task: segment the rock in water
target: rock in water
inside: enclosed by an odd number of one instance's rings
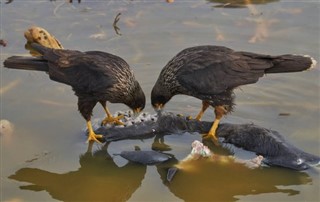
[[[159,152],[153,151],[122,151],[120,154],[120,156],[132,162],[138,163],[146,165],[152,165],[164,162],[170,159],[171,158],[170,156]]]

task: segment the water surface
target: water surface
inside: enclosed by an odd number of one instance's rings
[[[164,141],[170,154],[174,155],[175,160],[163,165],[153,166],[145,166],[127,163],[123,158],[112,155],[124,150],[133,150],[136,145],[145,150],[150,150],[152,144],[163,144],[154,139],[118,141],[103,146],[95,144],[93,150],[97,151],[93,155],[85,154],[87,149],[86,139],[82,131],[85,122],[77,110],[77,99],[70,87],[49,80],[46,73],[1,69],[1,119],[9,120],[15,126],[12,135],[1,135],[1,201],[167,201],[260,201],[264,200],[291,201],[319,201],[319,167],[300,172],[281,168],[265,166],[259,169],[252,170],[235,163],[223,164],[205,161],[195,162],[177,174],[172,183],[164,183],[166,168],[187,156],[190,151],[192,140],[201,139],[200,134],[190,134],[165,136]],[[151,112],[150,93],[161,69],[175,54],[187,47],[206,44],[221,45],[235,49],[276,55],[290,53],[310,55],[319,60],[320,47],[319,42],[320,30],[319,14],[320,4],[316,1],[295,2],[291,1],[265,1],[261,3],[247,5],[241,2],[234,6],[224,1],[176,1],[170,4],[165,1],[87,1],[70,4],[60,1],[23,1],[15,0],[9,4],[0,3],[1,18],[0,37],[7,41],[7,47],[1,47],[1,66],[4,59],[12,55],[27,55],[23,33],[28,27],[35,25],[43,27],[58,38],[65,48],[81,50],[101,50],[121,56],[131,65],[147,97],[146,111]],[[235,91],[237,105],[235,111],[223,119],[224,122],[239,123],[252,123],[279,131],[290,142],[307,152],[319,155],[320,113],[319,66],[307,72],[289,74],[267,75],[255,84],[242,87]],[[197,114],[201,104],[199,100],[185,96],[176,96],[165,106],[168,111],[193,115]],[[112,24],[117,13],[121,13],[118,25],[121,35],[116,34]],[[252,153],[236,150],[237,158],[249,159],[253,157]],[[109,104],[111,112],[129,109],[121,104]],[[222,155],[232,154],[229,150],[210,146],[214,151]],[[94,118],[100,118],[104,116],[102,108],[98,105],[94,111]],[[214,117],[212,109],[206,112],[203,119],[212,121]]]

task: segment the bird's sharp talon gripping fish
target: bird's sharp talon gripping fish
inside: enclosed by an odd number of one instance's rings
[[[120,120],[124,118],[124,115],[120,115],[116,116],[118,115],[111,116],[113,115],[109,115],[101,121],[101,126],[103,126],[109,124],[120,125],[124,125],[124,123]]]
[[[316,66],[316,62],[312,57],[290,54],[274,56],[233,50],[222,46],[217,46],[207,45],[205,46],[198,46],[185,49],[180,52],[170,60],[162,70],[151,92],[151,103],[155,109],[162,108],[174,95],[182,94],[194,97],[202,100],[202,107],[199,113],[196,117],[196,120],[200,120],[206,109],[210,106],[214,108],[216,118],[208,135],[214,138],[216,130],[221,118],[233,110],[234,102],[234,96],[233,89],[243,85],[255,83],[264,75],[270,73],[277,73],[300,72],[312,68]]]
[[[129,126],[142,124],[146,122],[151,122],[155,123],[157,120],[159,115],[157,114],[150,114],[146,112],[140,113],[140,114],[136,116],[131,116],[132,112],[129,110],[127,111],[119,111],[113,114],[115,115],[112,116],[116,116],[120,117],[121,115],[121,119],[118,120],[122,123],[124,124],[122,125],[109,125],[111,124],[104,125],[100,125],[97,123],[101,122],[101,119],[96,119],[92,125],[95,126],[92,128],[97,129],[101,127],[106,128],[120,128],[127,127]],[[84,132],[87,133],[88,133],[88,131],[85,127]]]

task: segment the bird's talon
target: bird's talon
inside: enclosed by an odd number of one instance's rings
[[[210,140],[215,144],[213,145],[219,146],[220,145],[217,137],[213,134],[205,134],[201,136],[203,137],[202,138],[205,140]]]
[[[208,137],[208,134],[202,134],[202,138],[205,139],[209,138]]]
[[[122,114],[118,116],[117,115],[116,119],[120,120],[125,117],[124,116],[123,114]]]
[[[211,137],[211,136],[207,134],[203,134],[202,137],[204,139],[210,139]]]
[[[97,140],[103,138],[103,135],[90,134],[92,135],[89,134],[87,141],[87,143],[95,141],[93,142],[96,142],[101,144],[103,143],[99,140]]]
[[[95,137],[99,139],[103,138],[103,135],[98,134],[100,135],[95,135]]]
[[[124,123],[120,121],[123,117],[124,119],[124,115],[119,115],[121,116],[113,117],[107,117],[101,122],[101,126],[103,126],[109,123],[114,123],[116,125],[124,125]]]

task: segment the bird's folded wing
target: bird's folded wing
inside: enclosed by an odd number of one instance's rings
[[[271,65],[267,62],[262,61],[258,60],[248,60],[239,56],[230,56],[219,57],[219,59],[211,58],[198,58],[186,64],[184,68],[181,68],[177,74],[177,78],[180,84],[189,90],[191,90],[199,93],[210,94],[217,94],[222,93],[227,90],[232,90],[232,89],[241,85],[249,84],[257,82],[259,78],[264,75],[264,70]],[[256,68],[257,65],[260,68]]]

